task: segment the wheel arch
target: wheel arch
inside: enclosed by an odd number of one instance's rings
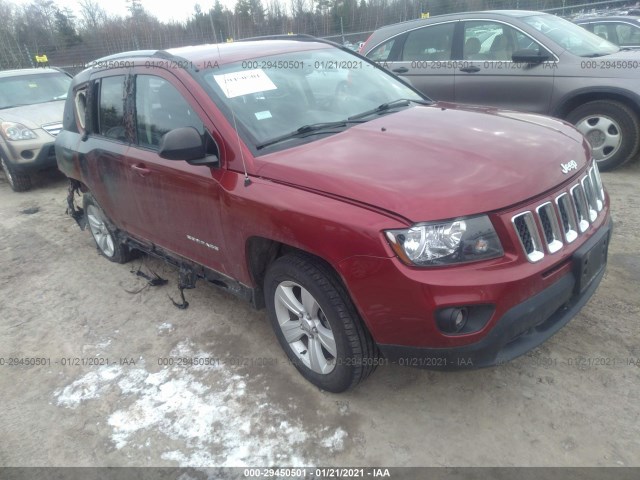
[[[307,251],[279,241],[260,236],[253,236],[247,239],[245,249],[247,267],[251,277],[257,288],[261,289],[268,267],[277,259],[289,253],[300,253],[311,257],[329,267],[338,278],[340,278],[336,270],[331,264],[321,257],[317,255]]]
[[[563,98],[552,113],[553,116],[564,119],[576,108],[581,105],[592,101],[601,100],[608,100],[621,102],[628,106],[640,121],[640,96],[632,92],[622,89],[606,87],[600,88],[586,88],[575,91]]]
[[[275,240],[260,236],[253,236],[247,239],[245,247],[245,251],[247,267],[257,293],[256,298],[264,299],[264,290],[263,286],[267,270],[274,261],[283,256],[290,253],[299,253],[309,257],[323,265],[334,277],[348,294],[355,309],[358,310],[355,302],[351,296],[350,292],[338,271],[331,263],[318,255],[291,245]],[[264,308],[264,303],[256,305],[257,308]],[[362,324],[369,330],[364,318]]]

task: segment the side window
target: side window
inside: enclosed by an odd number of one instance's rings
[[[75,115],[78,127],[83,131],[85,130],[86,126],[86,117],[87,95],[87,88],[83,88],[75,91],[75,99],[74,103],[75,109]]]
[[[541,51],[542,47],[535,41],[526,35],[512,27],[501,23],[486,21],[473,21],[471,22],[465,22],[464,31],[464,41],[463,58],[467,60],[496,60],[511,61],[514,52],[522,49]]]
[[[391,52],[396,41],[396,38],[393,39],[382,44],[370,52],[367,56],[370,60],[378,62],[382,62],[387,61]]]
[[[451,59],[452,46],[455,23],[447,23],[445,24],[435,25],[422,28],[412,31],[408,35],[404,45],[402,56],[402,61],[426,61],[447,60]]]
[[[143,146],[152,147],[158,147],[163,135],[174,128],[189,126],[196,128],[200,134],[204,136],[204,127],[203,123],[187,102],[173,85],[165,79],[152,75],[136,75],[136,124],[138,143]]]
[[[608,25],[606,24],[596,24],[595,23],[593,32],[597,35],[606,40],[610,40],[609,35],[608,29]]]
[[[640,26],[634,26],[624,23],[616,24],[615,28],[620,44],[630,45],[635,46],[640,46]]]
[[[515,40],[516,50],[531,50],[535,51],[539,54],[543,54],[546,50],[543,47],[530,37],[521,32],[514,29]]]
[[[124,89],[125,76],[103,77],[100,82],[99,114],[98,117],[99,121],[98,130],[101,135],[123,141],[127,141],[124,120],[124,107],[125,87]]]

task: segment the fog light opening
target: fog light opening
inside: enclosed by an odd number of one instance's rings
[[[448,334],[456,334],[462,332],[467,324],[469,313],[467,307],[449,307],[451,308],[446,308],[438,312],[436,316],[438,326],[440,330]]]
[[[451,314],[450,323],[453,327],[453,331],[457,333],[463,329],[466,324],[467,318],[467,312],[466,308],[454,308]]]

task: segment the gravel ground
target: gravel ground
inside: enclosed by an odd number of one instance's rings
[[[640,209],[640,161],[603,177],[612,199],[615,228],[607,273],[596,295],[571,323],[540,348],[504,366],[475,371],[444,373],[390,366],[381,367],[357,389],[344,395],[325,394],[306,382],[286,360],[262,312],[203,282],[186,294],[191,307],[178,311],[168,297],[178,298],[176,271],[159,261],[144,257],[125,265],[114,265],[99,256],[87,231],[81,232],[65,211],[66,181],[56,171],[39,177],[34,191],[16,195],[0,174],[0,312],[0,466],[208,466],[321,465],[398,466],[640,466],[640,424],[638,402],[640,391]],[[140,268],[170,280],[166,286],[144,288],[146,281],[134,273]],[[43,366],[9,365],[11,358],[45,358]],[[210,365],[182,365],[179,358],[207,358]]]

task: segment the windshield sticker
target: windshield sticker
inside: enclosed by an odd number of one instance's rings
[[[278,89],[275,85],[262,69],[251,70],[236,72],[228,74],[214,75],[215,80],[223,91],[227,98],[232,98],[249,94]]]
[[[258,119],[256,120],[262,120],[270,118],[272,118],[271,112],[267,110],[267,111],[256,112],[254,116]]]

